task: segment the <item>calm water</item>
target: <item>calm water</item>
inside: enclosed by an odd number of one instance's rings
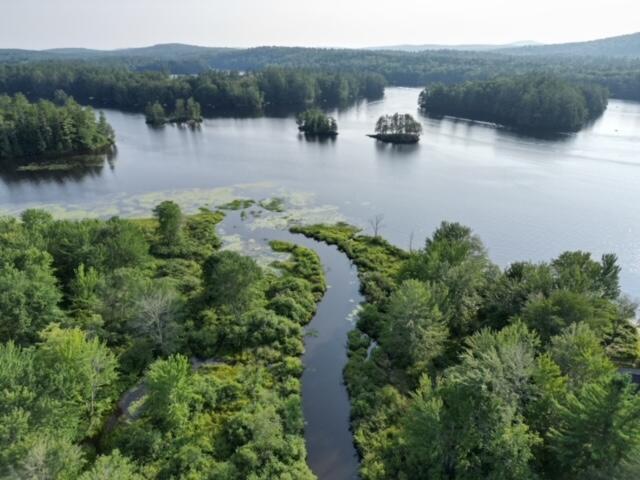
[[[334,204],[349,221],[365,225],[368,218],[380,213],[385,214],[384,236],[405,248],[413,232],[415,247],[443,220],[460,221],[472,227],[484,240],[494,261],[502,265],[518,259],[546,260],[568,249],[584,249],[599,255],[605,252],[617,252],[623,267],[623,289],[637,297],[640,287],[640,104],[613,100],[604,116],[581,133],[555,139],[539,139],[521,136],[492,126],[461,121],[421,118],[425,128],[420,145],[394,148],[367,138],[379,114],[397,112],[416,112],[418,89],[391,88],[381,102],[364,103],[336,114],[341,133],[335,142],[308,142],[298,136],[293,118],[223,119],[207,120],[200,131],[170,127],[157,131],[146,126],[141,115],[107,112],[118,137],[118,153],[109,165],[83,173],[50,175],[0,174],[0,208],[13,213],[29,206],[72,206],[89,212],[96,205],[110,205],[109,213],[117,213],[124,198],[134,195],[264,181],[295,191],[314,193],[317,205]]]

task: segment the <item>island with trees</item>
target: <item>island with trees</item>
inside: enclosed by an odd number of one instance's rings
[[[193,97],[189,97],[186,101],[181,98],[176,100],[173,112],[168,116],[162,104],[158,101],[148,105],[145,110],[146,123],[153,126],[161,126],[168,123],[185,124],[193,126],[200,124],[203,120],[201,112],[201,107],[199,103],[195,101]]]
[[[383,142],[397,144],[414,144],[419,141],[422,130],[422,125],[409,114],[402,114],[396,113],[394,114],[381,116],[378,120],[375,127],[375,133],[367,136]]]
[[[5,95],[0,95],[0,160],[27,158],[64,157],[91,154],[104,153],[112,149],[115,143],[115,134],[102,112],[97,116],[91,108],[83,107],[59,90],[55,95],[56,103],[44,100],[32,103],[24,95],[18,94],[12,97]]]
[[[598,261],[583,251],[566,252],[549,262],[515,262],[503,270],[491,262],[480,239],[466,226],[444,222],[420,248],[406,253],[377,236],[368,236],[348,224],[300,226],[291,230],[337,246],[356,264],[366,302],[359,314],[356,328],[349,337],[349,361],[344,373],[352,404],[352,424],[355,441],[362,459],[360,472],[362,480],[430,479],[439,480],[466,479],[631,479],[640,476],[640,396],[629,375],[621,373],[620,367],[640,366],[640,338],[635,319],[637,305],[621,294],[616,255],[606,254]]]
[[[145,480],[177,478],[234,480],[284,478],[308,480],[315,478],[306,463],[300,384],[302,371],[303,327],[312,317],[326,287],[323,268],[315,251],[283,242],[274,242],[271,247],[289,258],[266,270],[249,257],[221,249],[215,227],[224,215],[204,209],[194,215],[184,215],[177,204],[165,200],[154,209],[154,218],[141,220],[56,220],[42,210],[27,210],[20,219],[0,218],[0,478]]]
[[[591,84],[571,83],[554,75],[542,74],[524,75],[498,78],[493,80],[468,82],[458,85],[445,86],[440,84],[426,88],[421,94],[419,100],[420,109],[428,114],[438,116],[450,116],[491,122],[523,130],[555,132],[576,132],[601,115],[607,107],[608,93],[605,88]]]
[[[327,115],[320,109],[314,108],[305,111],[297,115],[296,120],[299,131],[309,136],[328,137],[334,137],[338,135],[338,127],[337,122],[334,118]]]

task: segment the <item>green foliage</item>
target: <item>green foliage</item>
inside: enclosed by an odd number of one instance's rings
[[[218,250],[221,243],[214,229],[224,215],[204,209],[194,215],[183,215],[176,203],[166,202],[156,208],[157,219],[131,221],[122,219],[71,221],[53,220],[49,214],[33,210],[23,213],[22,220],[0,219],[0,279],[4,282],[0,303],[2,335],[0,354],[0,478],[102,479],[183,478],[276,478],[314,479],[306,463],[300,388],[303,325],[309,322],[326,287],[321,261],[313,251],[290,244],[274,243],[278,251],[291,253],[291,258],[279,264],[280,274],[264,272],[251,258]]]
[[[376,301],[384,298],[390,293],[407,253],[389,243],[381,237],[371,237],[359,234],[359,229],[344,223],[339,223],[334,225],[309,225],[292,227],[291,232],[301,234],[336,246],[352,260],[358,268],[358,273],[361,283],[361,289],[369,301]]]
[[[446,317],[452,334],[459,338],[479,328],[478,313],[483,303],[483,293],[494,280],[498,273],[496,268],[489,260],[485,249],[479,238],[471,233],[470,229],[459,224],[443,222],[431,239],[427,239],[424,249],[412,253],[403,267],[401,277],[406,279],[411,278],[439,284],[444,295],[441,308]]]
[[[203,267],[204,289],[204,302],[209,305],[214,305],[218,307],[227,307],[236,312],[246,309],[251,303],[256,294],[255,287],[262,277],[262,272],[259,266],[251,259],[230,251],[224,251],[215,254],[206,261]]]
[[[422,128],[421,124],[414,119],[410,114],[402,114],[396,113],[394,114],[381,116],[376,123],[375,132],[382,135],[420,135]]]
[[[168,121],[166,113],[164,107],[156,100],[153,104],[148,104],[145,110],[145,116],[147,124],[155,126],[159,126],[163,125]]]
[[[466,226],[444,222],[422,248],[409,254],[386,247],[382,239],[360,235],[357,229],[344,224],[296,227],[292,230],[338,246],[358,265],[367,301],[358,316],[357,328],[349,334],[348,361],[344,374],[352,404],[352,429],[362,460],[360,474],[363,479],[496,479],[633,478],[637,475],[640,422],[634,389],[621,379],[611,358],[632,364],[638,360],[638,332],[634,322],[636,306],[619,296],[619,269],[614,255],[605,255],[599,263],[583,252],[566,252],[550,263],[515,263],[502,272],[490,262],[481,241]],[[369,284],[374,275],[380,283]]]
[[[263,208],[270,211],[280,213],[285,211],[284,199],[279,197],[275,197],[270,199],[266,199],[259,202],[259,205]]]
[[[118,450],[114,450],[111,454],[102,456],[98,458],[91,469],[80,476],[78,480],[110,480],[114,479],[123,480],[144,480],[145,477],[141,475],[133,462],[121,454]]]
[[[169,246],[179,244],[181,240],[183,221],[182,213],[179,206],[175,202],[169,201],[165,201],[154,208],[154,214],[158,221],[158,231],[162,245]]]
[[[419,103],[422,110],[433,115],[448,115],[498,123],[522,129],[543,130],[557,132],[578,131],[589,121],[595,119],[603,113],[607,105],[608,93],[606,89],[593,85],[577,85],[551,75],[531,74],[520,76],[498,78],[493,80],[472,82],[451,86],[437,85],[429,87],[421,93]]]
[[[618,376],[601,382],[588,382],[575,393],[570,393],[559,408],[559,423],[551,429],[549,435],[550,447],[558,464],[558,470],[563,474],[557,478],[570,479],[591,478],[595,479],[616,478],[632,478],[640,473],[636,465],[632,474],[626,467],[637,459],[640,452],[640,398],[635,387],[630,384],[629,380]]]
[[[423,371],[427,370],[432,360],[442,353],[445,341],[448,335],[447,328],[442,314],[439,308],[438,292],[418,280],[406,280],[390,296],[387,314],[388,318],[386,324],[387,330],[384,334],[384,346],[388,351],[390,356],[399,358],[398,364],[406,368],[410,371]]]
[[[65,99],[64,104],[58,106],[48,101],[42,100],[36,103],[30,103],[24,95],[18,94],[13,97],[4,95],[0,96],[0,160],[9,158],[55,156],[63,156],[104,152],[112,147],[115,142],[114,132],[102,114],[97,120],[95,113],[89,108],[83,108],[70,98]]]
[[[378,75],[360,72],[324,72],[311,69],[269,68],[258,73],[246,72],[241,73],[209,69],[196,75],[174,75],[164,72],[139,72],[123,66],[92,65],[87,63],[50,62],[46,64],[0,65],[0,91],[29,95],[35,98],[57,99],[56,92],[62,90],[74,96],[79,102],[102,108],[113,108],[146,112],[147,123],[160,124],[166,121],[185,122],[200,122],[202,114],[235,114],[254,115],[269,111],[297,111],[313,106],[338,106],[364,98],[380,98],[384,89],[384,79]]]
[[[193,97],[189,97],[186,101],[181,98],[176,100],[175,104],[175,108],[172,114],[167,115],[164,108],[160,102],[156,101],[147,105],[145,111],[146,123],[153,126],[161,126],[169,122],[181,124],[183,123],[196,124],[202,122],[201,105],[195,101]]]
[[[309,135],[330,136],[335,136],[338,132],[338,128],[336,120],[332,117],[327,116],[322,110],[316,108],[307,110],[299,114],[296,119],[299,129],[302,132]]]
[[[388,143],[405,144],[412,144],[418,142],[422,131],[422,125],[409,114],[402,114],[396,113],[392,115],[384,115],[380,117],[376,123],[375,130],[376,134],[368,136]]]
[[[251,199],[235,199],[231,201],[218,207],[222,210],[243,210],[249,208],[255,204],[255,201]]]

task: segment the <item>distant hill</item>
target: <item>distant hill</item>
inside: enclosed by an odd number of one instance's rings
[[[410,44],[375,47],[369,47],[365,50],[384,50],[410,52],[417,52],[439,50],[468,51],[491,51],[528,46],[537,46],[542,45],[541,43],[532,41],[522,41],[505,44],[460,44],[456,45],[436,44],[430,44],[414,45]]]
[[[553,55],[578,56],[632,57],[640,58],[640,32],[631,34],[595,40],[591,41],[557,44],[502,48],[495,51],[512,55],[529,55],[546,56]]]
[[[148,59],[156,61],[185,61],[199,59],[208,56],[214,56],[221,53],[234,50],[229,48],[207,47],[196,46],[176,43],[155,45],[147,47],[107,50],[102,50],[79,48],[61,48],[42,50],[0,49],[0,62],[13,61],[64,60],[87,60],[116,59],[125,61],[129,59]]]

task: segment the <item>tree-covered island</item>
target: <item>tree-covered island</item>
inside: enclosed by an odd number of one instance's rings
[[[157,101],[148,105],[145,110],[146,123],[153,126],[161,126],[170,123],[196,125],[202,122],[201,105],[195,101],[193,97],[189,97],[186,101],[181,98],[176,100],[172,114],[168,115],[161,103]]]
[[[367,135],[370,137],[386,143],[403,144],[413,144],[419,141],[422,130],[422,125],[409,114],[402,114],[396,113],[394,114],[381,116],[378,120],[375,127],[375,134]]]
[[[78,155],[102,153],[109,151],[115,145],[115,133],[102,113],[97,117],[91,108],[81,106],[62,92],[56,92],[55,103],[44,100],[31,103],[22,93],[12,97],[5,95],[0,95],[0,160],[37,157],[65,157]]]
[[[573,83],[558,77],[546,74],[529,74],[519,76],[503,77],[487,81],[473,81],[451,86],[437,85],[426,88],[421,94],[419,100],[420,108],[427,114],[438,116],[450,116],[491,122],[523,130],[529,130],[553,132],[574,132],[579,130],[602,114],[606,108],[609,94],[605,88],[597,85]]]
[[[337,122],[334,118],[327,115],[319,109],[314,108],[305,111],[299,114],[296,119],[299,131],[307,135],[316,136],[322,136],[335,137],[338,133],[338,127]]]

